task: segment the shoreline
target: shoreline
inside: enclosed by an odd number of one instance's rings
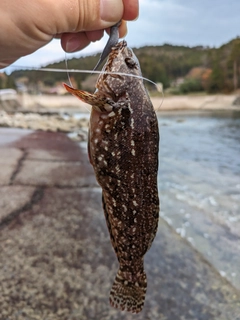
[[[227,95],[223,94],[219,94],[211,95],[207,94],[201,95],[179,95],[167,96],[151,97],[151,100],[156,111],[165,111],[188,110],[240,110],[240,105],[235,105],[233,104],[239,96],[237,93]],[[56,95],[32,95],[24,94],[19,97],[19,102],[22,106],[22,109],[29,109],[33,111],[38,110],[50,110],[60,112],[73,112],[71,111],[80,112],[87,112],[90,110],[90,106],[73,96],[69,95],[60,96]]]
[[[62,96],[48,95],[33,95],[23,94],[15,100],[0,101],[0,127],[20,128],[37,130],[68,133],[72,139],[79,141],[85,141],[87,138],[88,123],[91,107],[73,96],[69,95]],[[240,113],[240,105],[233,104],[236,99],[240,100],[237,94],[227,95],[217,94],[219,95],[195,95],[156,97],[151,97],[152,102],[157,115],[163,116],[165,115],[170,116],[195,115],[204,115],[213,113],[218,116],[232,116],[234,112]]]
[[[174,111],[195,110],[199,111],[204,110],[209,110],[213,111],[222,110],[240,110],[240,105],[233,105],[234,101],[236,100],[238,96],[237,94],[225,95],[221,94],[211,95],[188,95],[168,96],[161,98],[151,97],[152,102],[155,110],[160,111],[158,112],[165,111]]]

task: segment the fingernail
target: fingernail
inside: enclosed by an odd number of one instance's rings
[[[115,23],[121,19],[123,12],[123,4],[121,0],[100,0],[100,15],[102,20],[109,22],[115,22]]]
[[[73,36],[69,39],[68,40],[66,44],[66,51],[69,52],[73,52],[78,50],[81,45],[80,41],[79,36],[75,35]]]

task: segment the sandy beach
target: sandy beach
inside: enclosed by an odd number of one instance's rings
[[[240,106],[233,105],[234,101],[237,99],[238,95],[233,95],[235,94],[229,95],[218,94],[214,95],[190,95],[168,96],[163,99],[161,98],[154,98],[156,97],[151,98],[153,104],[155,109],[160,112],[162,111],[187,110],[240,110]]]
[[[154,106],[155,110],[160,111],[189,110],[240,110],[240,106],[232,105],[238,96],[238,94],[225,95],[223,94],[209,95],[205,95],[180,95],[176,96],[156,97],[152,97],[151,99]],[[20,97],[20,102],[25,109],[33,108],[34,109],[41,107],[41,108],[48,109],[62,110],[66,111],[74,109],[84,112],[88,112],[90,109],[89,105],[86,104],[73,96],[69,95],[62,96],[52,95],[29,95],[25,94]]]

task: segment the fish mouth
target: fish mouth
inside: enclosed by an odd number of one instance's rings
[[[121,50],[126,47],[127,47],[127,42],[124,40],[123,40],[119,42],[113,47],[119,50]]]
[[[113,61],[116,56],[120,53],[123,53],[127,48],[127,42],[124,40],[123,40],[119,42],[113,47],[112,48],[111,52],[110,52],[108,60],[111,61]]]

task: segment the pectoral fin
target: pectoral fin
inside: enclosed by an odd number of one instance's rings
[[[83,90],[75,89],[71,87],[64,83],[63,84],[67,91],[77,97],[82,101],[94,107],[100,112],[110,112],[113,110],[113,106],[115,105],[114,101],[107,97],[102,95],[101,96],[96,93],[93,94]]]
[[[92,94],[86,91],[81,90],[77,89],[74,88],[67,85],[68,84],[63,83],[64,86],[68,92],[77,97],[82,101],[88,104],[93,105],[98,105],[99,101],[99,97],[96,96],[96,94]]]

